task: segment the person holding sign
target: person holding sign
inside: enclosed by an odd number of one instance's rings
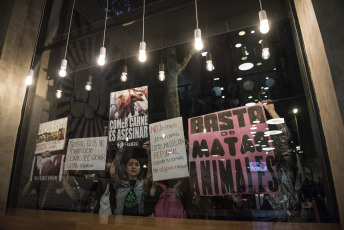
[[[293,212],[297,212],[300,206],[300,201],[298,196],[298,192],[301,186],[301,176],[302,168],[299,157],[294,150],[291,145],[292,141],[290,132],[287,126],[284,123],[276,125],[278,129],[282,131],[282,133],[276,136],[272,136],[274,143],[277,174],[278,175],[279,193],[275,194],[269,194],[268,200],[273,209],[277,211],[281,211],[283,212],[278,212],[279,218],[285,218],[293,216]],[[266,100],[268,101],[263,101],[263,105],[266,110],[272,118],[280,118],[275,109],[274,105],[271,100]]]
[[[62,155],[56,155],[52,161],[50,151],[46,151],[42,153],[43,160],[41,168],[41,175],[39,180],[29,180],[25,186],[22,191],[22,197],[37,196],[36,209],[48,210],[71,211],[73,206],[72,202],[75,197],[76,193],[75,189],[69,183],[69,178],[66,171],[64,171],[62,176],[61,181],[55,180],[49,180],[51,177],[51,175],[57,175],[61,167],[59,164],[63,164]],[[57,165],[59,167],[53,167]],[[48,178],[47,180],[44,178]]]
[[[120,159],[116,157],[110,168],[111,182],[106,189],[100,200],[100,207],[99,214],[134,215],[145,215],[144,208],[144,201],[146,197],[154,197],[156,192],[156,183],[152,182],[152,175],[150,155],[150,143],[148,141],[144,143],[143,148],[125,148],[121,162],[125,164],[124,176],[119,174],[120,169],[116,168],[119,164],[115,161]],[[143,165],[139,156],[144,153],[148,155],[148,171],[146,176],[143,180]]]

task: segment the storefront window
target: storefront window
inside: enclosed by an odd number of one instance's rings
[[[143,38],[142,1],[110,1],[105,41],[106,53],[105,66],[98,66],[97,59],[102,46],[106,1],[76,1],[66,58],[68,62],[65,77],[61,78],[58,73],[65,49],[71,5],[71,1],[53,2],[47,10],[50,14],[44,17],[47,28],[45,39],[37,53],[40,71],[30,92],[25,115],[26,123],[21,136],[14,181],[14,192],[10,197],[13,206],[21,208],[111,214],[223,220],[283,221],[304,222],[328,221],[326,197],[312,133],[302,78],[300,73],[291,20],[286,0],[268,0],[261,3],[269,18],[270,31],[263,35],[259,29],[259,1],[210,0],[197,2],[198,26],[201,30],[203,49],[198,52],[194,47],[194,33],[196,22],[194,1],[146,1],[146,17],[144,23],[144,40],[147,45],[147,61],[141,63],[138,59],[139,45]]]

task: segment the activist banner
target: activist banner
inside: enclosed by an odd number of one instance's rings
[[[105,170],[106,159],[107,145],[107,136],[103,137],[81,138],[71,139],[69,140],[67,152],[66,157],[66,161],[65,170]]]
[[[260,103],[250,107],[246,106],[214,113],[188,119],[189,129],[189,160],[190,182],[191,186],[195,189],[195,193],[205,196],[222,195],[237,193],[247,194],[262,193],[276,193],[278,190],[278,183],[273,149],[270,136],[264,132],[269,130],[265,115],[264,108]]]
[[[43,123],[42,122],[39,126],[38,136],[36,140],[36,147],[35,154],[44,153],[42,152],[48,151],[52,152],[54,151],[63,150],[63,149],[65,145],[66,135],[68,117]]]
[[[30,177],[30,181],[61,181],[63,169],[64,155],[54,155],[52,156],[45,157],[39,156],[35,156],[32,164],[32,168]]]
[[[188,169],[184,135],[182,119],[181,117],[175,118],[155,123],[149,125],[150,135],[151,151],[152,169],[153,177],[153,181],[158,181],[185,177],[189,177]]]
[[[110,144],[117,144],[118,148],[131,147],[137,147],[142,145],[144,141],[148,140],[148,86],[144,86],[142,87],[134,88],[116,92],[112,92],[110,96],[109,132],[109,136],[108,136]]]

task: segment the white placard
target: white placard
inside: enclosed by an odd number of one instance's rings
[[[30,181],[61,181],[63,169],[64,155],[54,155],[52,156],[43,157],[41,156],[35,156],[33,160],[31,173],[30,177]]]
[[[153,177],[153,181],[158,181],[170,179],[187,177],[189,176],[184,136],[182,119],[182,117],[175,118],[155,123],[149,125],[150,134],[151,152],[152,169]]]
[[[44,153],[42,152],[48,151],[52,152],[54,151],[63,150],[65,145],[68,117],[60,119],[51,121],[39,124],[39,128],[38,135],[36,141],[36,147],[35,154]]]
[[[82,138],[70,139],[69,141],[66,158],[66,163],[65,170],[104,170],[106,161],[107,141],[107,136],[102,137]]]

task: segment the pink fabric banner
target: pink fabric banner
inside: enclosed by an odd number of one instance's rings
[[[258,104],[250,107],[245,106],[192,118],[188,119],[189,129],[189,160],[190,182],[194,188],[195,194],[206,196],[211,196],[224,195],[236,193],[249,194],[262,193],[267,194],[276,193],[278,190],[278,185],[274,154],[273,148],[271,137],[264,132],[269,131],[264,110],[262,104]]]

